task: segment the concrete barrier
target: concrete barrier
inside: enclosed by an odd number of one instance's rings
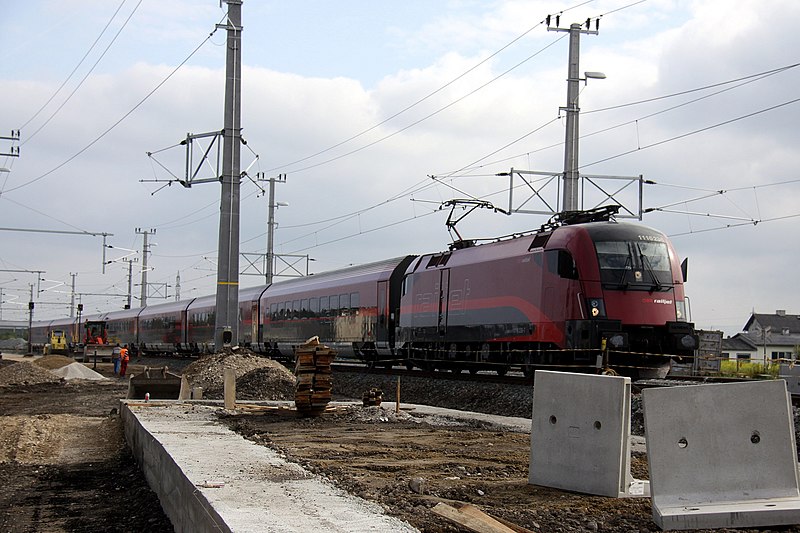
[[[182,470],[160,441],[152,437],[133,413],[126,402],[121,402],[120,410],[123,421],[126,440],[150,487],[156,492],[165,513],[170,519],[176,532],[230,532],[231,530],[213,506],[186,476]]]
[[[762,382],[717,384],[644,390],[645,426],[654,520],[662,529],[682,529],[771,526],[800,523],[800,489],[791,405],[784,380]]]
[[[536,371],[535,375],[529,475],[529,483],[584,493],[615,497],[639,497],[649,495],[648,482],[633,479],[630,473],[630,413],[631,383],[629,378],[612,376],[578,374],[549,371]]]

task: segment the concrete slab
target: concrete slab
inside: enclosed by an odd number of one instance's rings
[[[217,422],[215,412],[220,408],[196,403],[156,402],[142,403],[123,401],[121,410],[127,439],[150,485],[158,495],[164,509],[178,531],[195,532],[220,531],[255,532],[344,532],[387,531],[412,532],[417,530],[405,522],[385,515],[379,506],[341,491],[295,464],[285,461],[274,451],[246,440]]]
[[[634,480],[630,473],[630,440],[631,380],[625,377],[579,374],[549,371],[536,371],[535,375],[529,477],[529,483],[584,493],[615,497],[640,497],[649,495],[649,482]]]
[[[800,523],[800,493],[791,405],[784,380],[760,382],[700,385],[659,389],[647,389],[643,392],[647,449],[649,464],[654,522],[663,529],[682,529],[771,526]]]

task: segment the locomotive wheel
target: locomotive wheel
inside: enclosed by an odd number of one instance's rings
[[[479,361],[484,363],[490,361],[491,353],[491,346],[487,343],[483,343],[480,347],[479,352],[478,350]]]
[[[410,360],[406,360],[405,362],[405,366],[408,371],[410,371],[414,369],[415,367],[414,363]]]
[[[505,376],[508,370],[507,366],[501,366],[496,366],[495,370],[498,376],[502,377]]]
[[[527,365],[523,365],[523,373],[524,377],[530,379],[534,377],[535,370],[533,366]]]
[[[464,360],[471,363],[476,361],[477,352],[471,344],[467,344],[464,348]]]
[[[448,360],[457,362],[459,359],[459,352],[457,343],[452,343],[448,346],[448,350],[447,354]]]

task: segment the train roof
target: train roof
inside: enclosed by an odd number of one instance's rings
[[[4,320],[0,320],[0,329],[16,329],[23,328],[27,329],[28,325],[28,321],[18,321]]]
[[[265,292],[265,296],[279,295],[296,292],[300,290],[310,290],[323,288],[344,281],[352,283],[387,280],[398,266],[402,264],[409,256],[402,256],[390,259],[346,268],[283,281],[272,284]]]
[[[262,294],[266,289],[268,285],[259,285],[252,287],[240,288],[239,293],[239,301],[251,301],[259,299]]]
[[[139,316],[142,317],[161,314],[178,312],[186,310],[191,303],[196,299],[194,298],[187,300],[183,300],[176,302],[169,302],[146,307],[140,310]]]
[[[547,248],[547,242],[558,240],[563,242],[563,238],[571,233],[586,232],[593,241],[614,240],[639,240],[642,236],[662,238],[666,243],[667,238],[662,232],[641,224],[612,221],[582,223],[551,227],[534,232],[515,235],[482,244],[425,254],[421,256],[408,267],[407,273],[434,266],[441,266],[490,260],[527,253],[537,248]]]
[[[103,314],[101,319],[106,320],[117,320],[129,318],[134,318],[138,316],[145,308],[136,308],[132,309],[120,310],[108,312]]]
[[[662,237],[666,241],[666,236],[661,232],[645,225],[625,222],[594,222],[573,226],[565,226],[565,228],[575,227],[585,229],[594,241],[611,240],[616,240],[620,239],[627,240],[637,240],[641,235]]]

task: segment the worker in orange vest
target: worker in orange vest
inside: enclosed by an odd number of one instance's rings
[[[120,351],[120,358],[121,364],[120,373],[120,377],[124,377],[125,375],[129,360],[129,356],[127,344],[125,344]]]

